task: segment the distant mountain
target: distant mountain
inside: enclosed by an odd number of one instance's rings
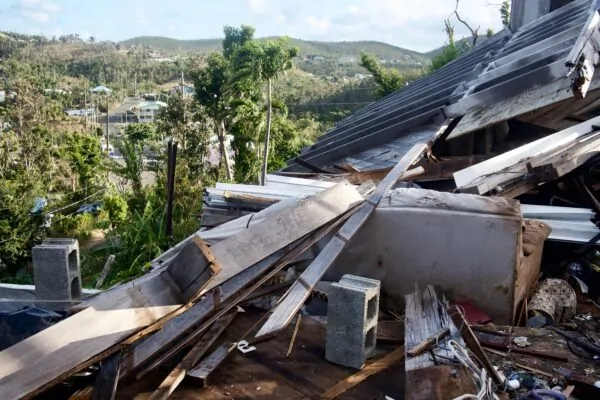
[[[372,41],[331,42],[308,41],[291,38],[290,42],[298,47],[302,56],[319,56],[329,58],[352,57],[359,57],[361,52],[373,53],[383,59],[404,61],[408,64],[423,63],[429,63],[429,57],[421,53],[380,42]],[[166,37],[152,36],[141,36],[120,42],[121,46],[143,45],[167,52],[191,52],[208,53],[220,50],[222,39],[180,40]],[[272,37],[258,40],[276,39]]]

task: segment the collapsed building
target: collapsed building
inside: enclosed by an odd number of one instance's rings
[[[117,398],[148,391],[154,400],[180,396],[210,398],[405,398],[410,399],[499,398],[598,398],[595,361],[600,355],[598,328],[600,290],[596,245],[600,237],[596,216],[599,211],[600,81],[595,70],[600,49],[600,7],[595,0],[557,1],[513,1],[512,24],[458,59],[347,117],[276,173],[268,175],[264,186],[220,183],[206,190],[200,231],[154,260],[147,275],[86,298],[67,310],[67,317],[0,351],[0,394],[7,400],[67,391],[71,398]]]

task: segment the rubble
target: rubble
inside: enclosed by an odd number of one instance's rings
[[[481,399],[598,398],[600,343],[600,263],[598,215],[600,211],[600,105],[600,78],[590,74],[589,56],[600,49],[595,38],[599,19],[596,1],[577,0],[511,33],[506,29],[452,63],[345,119],[280,171],[268,175],[264,186],[219,183],[206,190],[200,230],[155,259],[147,275],[80,300],[77,268],[66,268],[73,256],[53,262],[62,275],[61,287],[46,295],[48,267],[36,268],[37,306],[47,299],[77,302],[65,316],[44,313],[43,326],[22,334],[0,353],[0,398],[15,399],[45,395],[54,398],[90,399],[132,398],[143,392],[155,400],[190,391],[206,399],[231,398],[332,398]],[[58,245],[44,244],[33,252],[40,253]]]

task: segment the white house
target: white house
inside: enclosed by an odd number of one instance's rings
[[[137,111],[138,118],[140,123],[154,122],[156,115],[161,108],[167,106],[167,104],[163,102],[159,101],[146,101],[138,104],[135,108]]]

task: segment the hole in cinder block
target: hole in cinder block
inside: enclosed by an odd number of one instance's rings
[[[74,299],[80,299],[82,296],[82,291],[78,276],[74,278],[72,279],[71,284],[70,290],[71,298]]]
[[[70,272],[72,273],[76,273],[78,268],[78,261],[77,252],[78,251],[74,250],[69,253],[68,258],[68,267]]]
[[[376,343],[375,332],[375,327],[371,327],[367,332],[365,336],[365,340],[364,347],[367,352],[370,349],[375,347]]]
[[[366,319],[369,320],[373,319],[377,314],[377,296],[373,296],[367,303],[367,312]]]

